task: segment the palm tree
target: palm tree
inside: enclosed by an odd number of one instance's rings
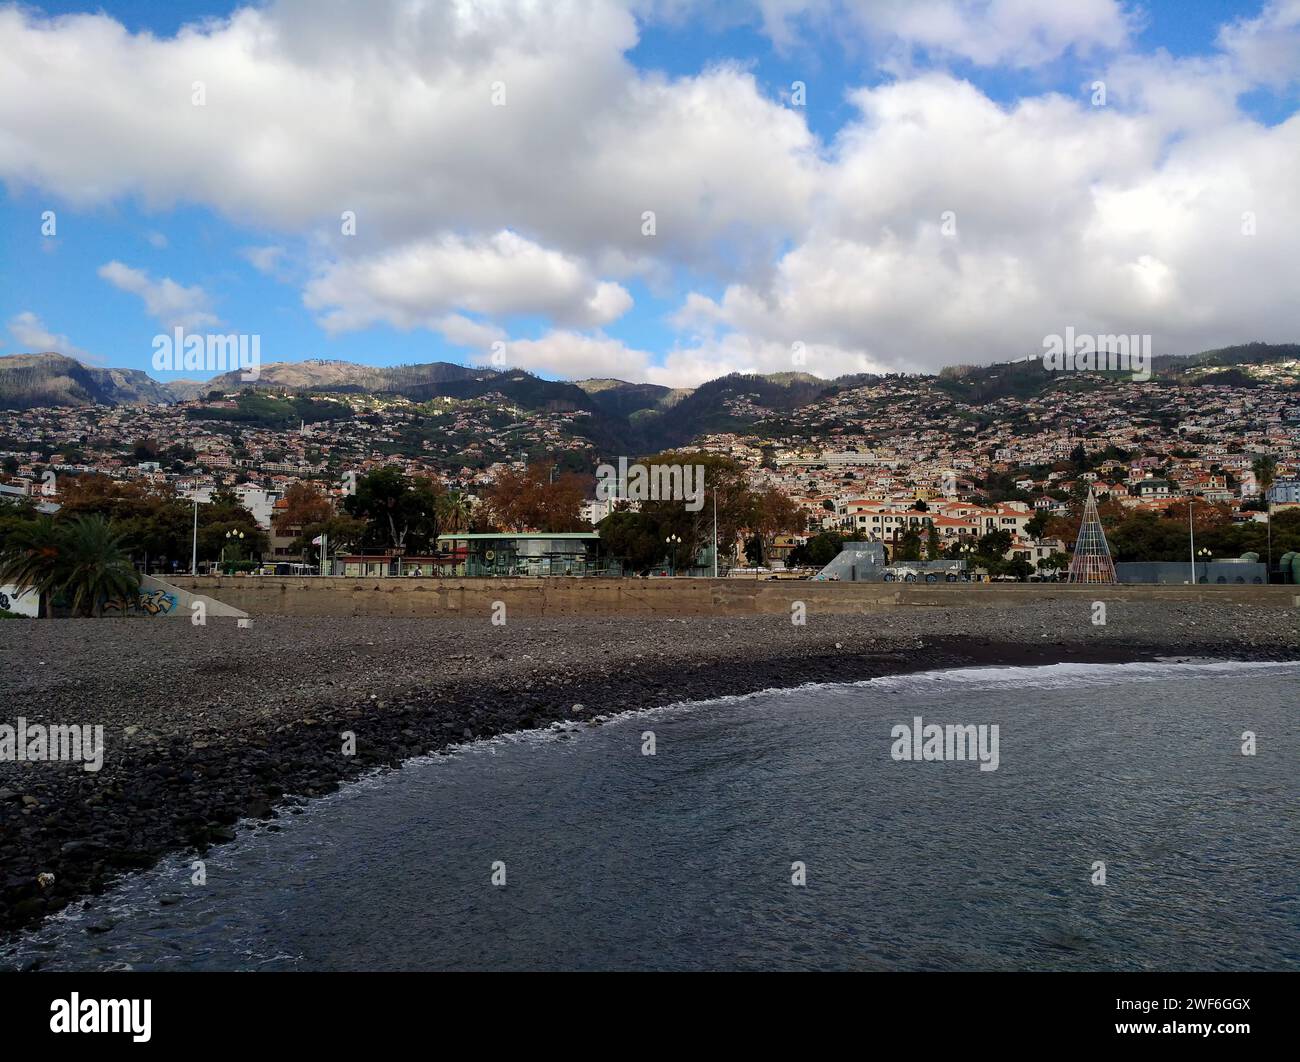
[[[14,584],[20,594],[34,590],[38,595],[38,612],[40,600],[46,600],[47,618],[53,615],[52,593],[58,587],[62,568],[63,553],[62,530],[50,515],[42,515],[15,528],[8,534],[0,551],[0,582]]]
[[[63,529],[58,585],[67,595],[73,612],[99,617],[105,599],[130,599],[138,592],[140,579],[126,552],[122,548],[122,537],[101,514],[76,518]]]
[[[1264,500],[1267,519],[1267,540],[1266,573],[1271,573],[1272,569],[1271,548],[1271,522],[1272,514],[1271,503],[1268,499],[1268,492],[1274,482],[1276,470],[1276,459],[1271,455],[1261,455],[1252,462],[1252,471],[1255,477],[1260,496]],[[1271,575],[1266,575],[1266,581],[1271,580]]]
[[[471,506],[465,494],[455,494],[448,496],[447,504],[447,514],[449,529],[454,532],[467,530],[469,526],[471,517]]]
[[[1266,497],[1268,491],[1275,479],[1276,469],[1276,458],[1271,455],[1261,455],[1252,462],[1252,469],[1260,495]]]

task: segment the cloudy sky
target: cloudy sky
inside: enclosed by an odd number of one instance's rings
[[[732,371],[915,371],[1036,354],[1050,333],[1151,333],[1156,353],[1187,353],[1238,341],[1300,341],[1300,0],[366,0],[280,0],[248,6],[213,0],[0,3],[0,354],[56,348],[93,364],[148,369],[154,335],[168,330],[259,334],[263,361],[329,357],[382,365],[439,360],[521,366],[554,378],[607,376],[685,386]]]

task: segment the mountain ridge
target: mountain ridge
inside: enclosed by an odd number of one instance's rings
[[[21,409],[46,406],[161,404],[200,400],[213,392],[228,393],[244,390],[347,394],[392,394],[423,402],[435,397],[472,398],[495,392],[526,408],[550,411],[581,410],[620,422],[656,417],[671,436],[678,425],[703,419],[722,426],[728,419],[724,408],[727,398],[745,394],[776,410],[794,408],[841,390],[892,378],[933,380],[940,389],[965,400],[983,401],[1037,390],[1059,375],[1045,368],[1037,356],[984,365],[952,365],[933,373],[851,374],[827,379],[805,372],[723,375],[690,389],[604,377],[570,381],[545,379],[525,370],[465,366],[443,361],[372,367],[340,359],[311,359],[263,364],[257,381],[246,382],[238,369],[206,380],[157,381],[140,370],[91,367],[65,354],[49,351],[0,355],[0,408]],[[1159,355],[1151,360],[1155,378],[1187,376],[1199,381],[1250,382],[1240,367],[1300,360],[1300,344],[1269,344],[1257,341],[1186,355]]]
[[[61,353],[49,351],[0,356],[0,408],[20,409],[48,406],[160,404],[175,401],[166,386],[140,370],[93,367]]]

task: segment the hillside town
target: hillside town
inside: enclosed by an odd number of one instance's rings
[[[789,499],[788,526],[767,528],[767,550],[746,551],[754,528],[736,527],[736,542],[719,546],[728,567],[781,569],[818,533],[897,546],[907,539],[912,557],[960,556],[991,532],[1004,532],[1002,557],[1049,576],[1064,566],[1071,542],[1046,532],[1052,517],[1066,518],[1088,490],[1111,511],[1164,515],[1191,499],[1220,508],[1233,523],[1265,523],[1273,513],[1300,505],[1300,402],[1287,379],[1250,381],[1250,386],[1216,385],[1212,378],[1176,385],[1105,378],[975,403],[945,391],[942,377],[889,377],[842,389],[793,408],[774,408],[740,388],[726,400],[724,414],[739,430],[701,433],[680,450],[715,454],[735,461],[752,489]],[[172,492],[179,498],[207,504],[217,492],[232,491],[269,539],[262,562],[302,561],[301,530],[275,518],[295,484],[309,484],[338,506],[358,477],[388,468],[462,498],[468,529],[492,485],[537,463],[586,478],[600,461],[615,459],[591,438],[589,411],[525,409],[502,394],[414,401],[398,395],[230,393],[169,405],[0,410],[0,498],[30,497],[52,513],[72,480],[93,475]],[[637,508],[637,503],[594,497],[589,485],[580,507],[581,526],[594,529],[619,508]],[[555,532],[555,527],[518,526],[518,532]]]

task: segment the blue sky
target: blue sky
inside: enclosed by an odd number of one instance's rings
[[[289,0],[244,13],[228,2],[0,5],[11,46],[0,60],[0,190],[0,355],[50,347],[101,365],[149,370],[152,337],[171,328],[260,334],[264,361],[325,357],[380,364],[443,360],[484,364],[497,341],[507,361],[549,376],[613,375],[686,386],[726,371],[933,369],[945,363],[1019,356],[1063,326],[1155,333],[1158,352],[1181,353],[1222,342],[1297,339],[1293,263],[1300,3],[1081,0],[1075,16],[1020,3],[1014,19],[993,0],[935,0],[925,26],[883,3],[880,16],[839,0],[714,4],[585,0],[540,16],[508,11],[452,26],[444,12],[401,26],[377,3],[361,21],[346,5]],[[335,218],[356,203],[362,232],[343,240]],[[201,73],[211,95],[201,113],[183,98]],[[515,95],[495,111],[484,102],[497,77]],[[1090,85],[1101,77],[1112,95],[1105,108],[1089,106]],[[642,205],[657,212],[660,232],[638,233]],[[790,105],[793,82],[806,84],[806,106]],[[939,227],[951,207],[961,241]],[[42,235],[44,212],[54,211],[57,234]],[[1243,241],[1247,213],[1260,223]]]

